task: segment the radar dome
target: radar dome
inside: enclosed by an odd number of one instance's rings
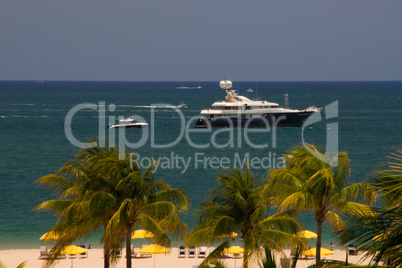
[[[219,84],[221,88],[227,90],[231,88],[232,86],[232,82],[228,80],[224,80],[219,83],[221,84]]]

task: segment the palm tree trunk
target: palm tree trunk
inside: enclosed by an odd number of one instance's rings
[[[316,263],[317,265],[320,261],[321,244],[322,236],[322,230],[323,220],[319,219],[316,218],[317,222],[317,234],[316,251]]]
[[[130,223],[128,224],[127,225],[126,243],[126,268],[131,268],[132,266],[131,249],[131,239],[132,227]]]
[[[104,244],[104,268],[109,268],[110,266],[110,251],[108,246],[106,242]]]
[[[248,268],[248,260],[245,259],[247,258],[243,258],[243,266],[241,267],[246,268]]]
[[[248,268],[248,260],[245,260],[243,257],[243,266],[241,267],[245,268]]]
[[[241,238],[242,236],[243,240],[243,246],[244,250],[243,257],[243,266],[241,267],[245,268],[248,268],[250,254],[249,249],[250,248],[246,247],[246,244],[248,240],[248,238],[246,234],[242,232]]]

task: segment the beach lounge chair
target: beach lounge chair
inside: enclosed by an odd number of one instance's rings
[[[349,256],[350,255],[357,255],[355,246],[353,245],[355,244],[349,244],[348,249]]]
[[[152,254],[151,253],[143,254],[140,253],[140,257],[143,258],[148,258],[152,257]],[[149,245],[147,244],[142,244],[142,248],[146,247]]]
[[[134,258],[136,257],[137,253],[138,252],[135,252],[134,246],[135,245],[131,244],[131,257]]]
[[[204,258],[206,257],[207,247],[200,247],[198,255],[198,258]]]
[[[151,258],[152,256],[152,254],[150,253],[146,253],[148,254],[140,254],[140,257],[143,258]]]
[[[44,259],[48,258],[49,254],[47,248],[47,246],[46,245],[42,245],[41,247],[40,245],[40,257],[38,258]]]
[[[243,257],[243,254],[239,253],[234,253],[233,256],[233,258],[239,259]]]
[[[195,247],[193,246],[191,247],[190,248],[188,253],[188,257],[191,258],[195,258]]]
[[[184,246],[179,246],[179,250],[178,257],[181,258],[185,258],[186,256],[186,251]]]
[[[79,258],[87,258],[88,256],[88,252],[83,252],[85,253],[81,253],[79,256],[78,254]],[[85,245],[79,245],[79,247],[86,249]]]
[[[76,259],[77,257],[77,255],[75,254],[69,254],[69,258],[72,259]]]

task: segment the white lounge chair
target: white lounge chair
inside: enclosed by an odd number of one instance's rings
[[[207,247],[200,247],[198,255],[198,258],[204,258],[206,257]]]
[[[135,252],[135,249],[133,244],[131,244],[131,256],[132,258],[136,258],[138,253],[139,252]]]
[[[44,259],[48,258],[49,254],[47,248],[47,246],[46,245],[42,245],[41,247],[40,245],[40,257],[38,258]]]

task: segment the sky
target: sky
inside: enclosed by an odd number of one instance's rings
[[[81,80],[136,81],[217,81],[226,77],[238,81],[351,81],[374,80],[402,80],[402,0],[314,0],[164,0],[0,0],[0,80]]]

